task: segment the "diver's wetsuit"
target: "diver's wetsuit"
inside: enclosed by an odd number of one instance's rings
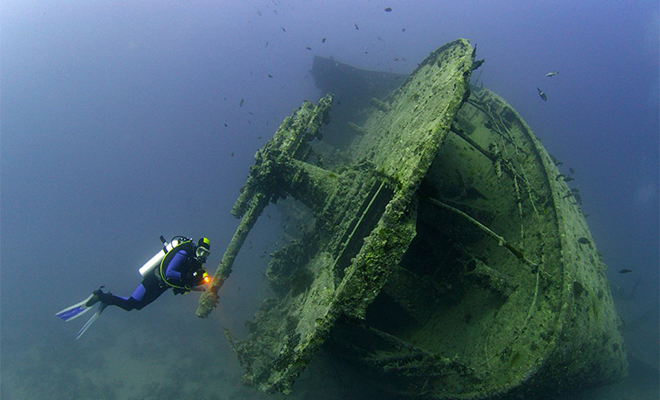
[[[110,293],[103,294],[101,300],[104,304],[117,306],[127,311],[135,309],[140,310],[147,305],[156,300],[159,296],[170,288],[166,283],[161,281],[157,275],[159,273],[157,269],[144,278],[142,282],[135,290],[130,298],[126,298],[114,295]],[[185,286],[182,280],[182,276],[192,270],[197,269],[200,265],[194,257],[188,257],[186,250],[180,250],[173,257],[166,269],[165,276],[168,281],[178,286]]]

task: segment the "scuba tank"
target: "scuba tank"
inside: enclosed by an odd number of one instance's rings
[[[188,239],[182,236],[176,236],[168,243],[163,236],[160,236],[160,239],[164,247],[157,253],[139,269],[139,273],[144,277],[153,272],[161,263],[166,254],[180,243],[190,239]]]

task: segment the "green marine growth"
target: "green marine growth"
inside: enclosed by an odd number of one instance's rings
[[[572,203],[554,190],[568,191],[564,181],[556,180],[557,169],[515,110],[487,89],[474,89],[469,101],[469,78],[475,64],[473,48],[463,39],[444,45],[430,55],[400,87],[382,100],[372,98],[359,128],[366,130],[345,149],[330,149],[318,140],[323,122],[327,120],[331,98],[323,98],[316,107],[307,102],[280,126],[273,139],[261,149],[235,208],[243,219],[222,261],[212,287],[197,312],[205,317],[217,302],[217,290],[228,277],[233,261],[256,219],[270,201],[287,196],[306,206],[315,219],[300,237],[273,254],[266,274],[276,295],[264,301],[251,323],[247,338],[239,341],[227,336],[245,372],[244,381],[268,393],[279,391],[288,394],[305,366],[324,345],[386,390],[407,397],[447,399],[539,398],[558,388],[565,390],[603,383],[625,375],[626,361],[616,315],[587,225]],[[335,114],[331,132],[356,128]],[[310,161],[319,153],[330,155],[327,169]],[[541,215],[535,204],[552,211]]]
[[[367,132],[365,129],[358,125],[352,122],[348,121],[347,124],[350,129],[361,135],[363,135],[367,133]]]
[[[373,97],[370,100],[370,104],[371,104],[379,110],[386,113],[386,112],[390,111],[390,106],[386,103]]]
[[[296,295],[304,291],[313,282],[313,275],[305,266],[309,260],[310,255],[305,252],[306,249],[301,240],[293,240],[293,241],[272,254],[266,275],[271,287],[278,295],[283,296],[290,290]]]

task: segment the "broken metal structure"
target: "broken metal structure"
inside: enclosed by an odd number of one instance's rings
[[[399,87],[380,99],[372,98],[360,111],[344,112],[338,121],[331,110],[333,95],[323,96],[315,106],[307,101],[282,123],[272,138],[257,154],[244,188],[231,213],[242,220],[215,274],[211,288],[202,297],[197,313],[205,318],[217,303],[216,293],[231,273],[233,260],[265,205],[287,197],[295,199],[313,217],[303,232],[272,254],[267,273],[273,297],[265,300],[253,319],[247,339],[226,334],[245,372],[244,381],[266,392],[290,392],[297,377],[321,347],[359,367],[374,383],[395,393],[433,399],[485,399],[497,396],[530,396],[604,383],[623,377],[627,367],[622,337],[602,262],[572,191],[559,176],[554,162],[519,114],[499,96],[484,88],[470,87],[469,80],[476,61],[469,42],[461,39],[442,46],[423,61]],[[351,138],[343,148],[334,147],[321,140],[321,131]]]

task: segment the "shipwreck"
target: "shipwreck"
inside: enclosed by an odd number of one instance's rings
[[[244,382],[264,391],[289,393],[298,376],[321,347],[359,367],[374,384],[403,396],[436,399],[538,398],[545,394],[612,382],[625,376],[627,365],[625,350],[603,263],[576,198],[541,143],[520,116],[507,102],[486,88],[469,85],[472,71],[481,64],[469,42],[460,38],[435,50],[408,76],[361,71],[327,59],[315,59],[315,79],[327,93],[314,105],[307,101],[282,122],[271,140],[257,152],[246,183],[231,213],[242,220],[223,257],[209,290],[203,294],[196,314],[205,318],[217,304],[217,292],[231,273],[234,259],[262,210],[271,202],[296,200],[295,218],[307,218],[304,230],[291,233],[291,239],[271,256],[266,274],[273,294],[254,316],[246,339],[225,333],[245,372]],[[346,89],[333,86],[333,79],[323,79],[329,68],[345,75]]]

